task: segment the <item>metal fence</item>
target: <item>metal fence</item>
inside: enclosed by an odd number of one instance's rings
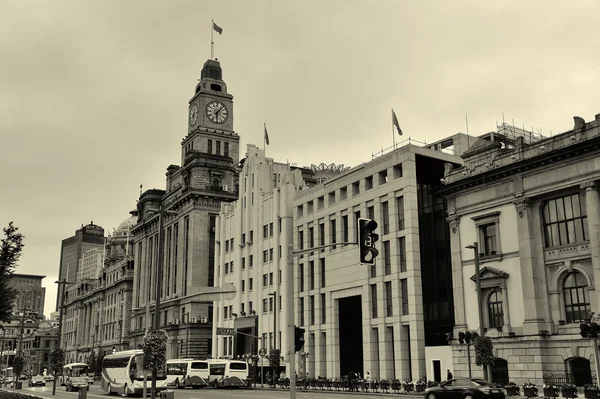
[[[597,379],[596,375],[592,375],[587,378],[579,378],[582,376],[579,374],[565,373],[567,374],[547,374],[543,375],[543,382],[547,384],[551,384],[555,385],[560,386],[567,383],[569,384],[573,384],[577,386],[582,386],[587,383],[597,383]],[[587,379],[589,381],[583,381]]]

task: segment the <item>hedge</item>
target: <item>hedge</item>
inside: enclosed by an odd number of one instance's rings
[[[0,399],[43,399],[41,397],[22,393],[5,390],[0,389]]]

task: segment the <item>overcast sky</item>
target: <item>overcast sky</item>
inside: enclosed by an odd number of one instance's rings
[[[469,121],[469,134],[476,135],[494,130],[502,118],[520,127],[555,134],[572,129],[574,114],[590,121],[600,110],[598,1],[379,0],[217,1],[52,1],[2,0],[0,4],[0,226],[13,220],[26,237],[24,251],[17,272],[46,274],[46,314],[54,308],[61,241],[92,220],[111,232],[135,206],[141,183],[145,189],[164,188],[166,166],[180,163],[180,142],[187,132],[187,108],[204,62],[210,57],[211,18],[224,30],[221,36],[215,32],[215,56],[220,60],[229,92],[234,95],[235,130],[241,135],[242,156],[248,143],[263,145],[263,122],[267,123],[270,139],[267,156],[307,166],[324,162],[354,166],[371,159],[372,153],[392,145],[391,108],[395,110],[405,137],[431,142],[466,129],[465,112]]]

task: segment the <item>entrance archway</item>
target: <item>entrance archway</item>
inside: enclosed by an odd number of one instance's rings
[[[574,357],[569,362],[569,366],[571,377],[571,382],[575,385],[579,387],[583,386],[586,384],[592,383],[592,377],[590,363],[588,359],[581,357]]]
[[[508,365],[507,360],[500,358],[495,358],[495,363],[493,367],[491,367],[491,382],[505,385],[509,383],[509,378]]]

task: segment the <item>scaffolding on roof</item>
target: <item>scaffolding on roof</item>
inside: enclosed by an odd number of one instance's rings
[[[504,122],[497,126],[497,134],[505,137],[507,141],[514,142],[520,137],[522,137],[524,144],[532,144],[546,139],[548,138],[539,133],[537,133],[523,129],[517,127]]]

